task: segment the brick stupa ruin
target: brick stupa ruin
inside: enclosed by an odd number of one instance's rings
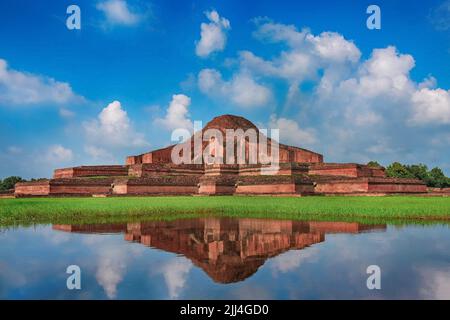
[[[250,141],[245,139],[245,162],[241,164],[217,164],[199,163],[192,155],[190,163],[175,164],[171,157],[173,149],[189,143],[194,147],[195,136],[209,129],[216,129],[224,134],[227,129],[255,130],[260,138],[258,127],[245,118],[231,115],[223,115],[213,119],[200,131],[185,142],[139,155],[127,157],[125,165],[83,166],[55,170],[53,179],[43,181],[20,183],[16,184],[15,197],[40,196],[112,196],[141,195],[375,195],[427,193],[427,187],[423,181],[414,179],[387,178],[383,167],[375,167],[353,163],[325,163],[321,154],[298,147],[279,144],[279,167],[269,175],[261,173],[270,166],[259,162],[251,164],[249,160]],[[200,140],[201,158],[211,141]],[[268,150],[273,142],[267,138]]]

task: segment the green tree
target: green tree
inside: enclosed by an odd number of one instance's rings
[[[367,163],[367,166],[372,167],[381,167],[381,165],[376,161],[371,161]]]
[[[429,172],[430,179],[430,183],[429,186],[433,187],[442,188],[449,187],[450,185],[450,179],[446,177],[442,170],[440,168],[436,167]]]
[[[398,162],[395,162],[391,164],[386,168],[386,174],[388,177],[401,178],[415,178],[415,176],[409,171],[407,167]]]
[[[20,177],[16,176],[12,176],[6,178],[1,182],[0,189],[1,190],[5,191],[6,190],[13,189],[16,183],[26,181]]]
[[[407,165],[406,167],[409,172],[416,178],[424,181],[428,183],[430,179],[430,177],[427,166],[423,164],[418,164],[416,165]]]

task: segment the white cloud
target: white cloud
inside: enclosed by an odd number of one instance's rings
[[[14,70],[10,68],[5,60],[0,59],[0,104],[17,105],[55,104],[82,102],[84,99],[73,92],[71,87],[68,83],[56,81],[55,79]]]
[[[112,162],[114,159],[113,155],[106,150],[102,148],[96,146],[88,145],[89,146],[85,146],[84,150],[88,156],[95,160],[101,160],[109,162]]]
[[[314,49],[320,57],[328,61],[333,62],[346,62],[344,61],[357,62],[360,58],[361,54],[360,50],[356,47],[354,43],[345,39],[342,35],[334,32],[323,32],[318,36],[314,36],[310,34],[307,35],[306,40],[312,44]]]
[[[353,118],[354,123],[358,126],[365,126],[374,125],[381,122],[383,120],[381,116],[372,111],[369,110],[369,111],[357,114],[350,115],[346,115],[349,117],[347,118]]]
[[[123,280],[124,274],[126,270],[126,255],[123,250],[112,248],[106,247],[101,253],[99,257],[98,265],[96,274],[96,278],[98,282],[103,288],[108,298],[112,299],[117,296],[117,287],[119,283]]]
[[[221,73],[214,69],[202,69],[198,76],[198,84],[201,91],[207,95],[231,100],[235,104],[239,106],[249,108],[265,106],[272,100],[272,93],[270,89],[256,82],[250,75],[242,73],[235,74],[232,79],[228,81],[223,81]]]
[[[258,29],[254,33],[255,37],[262,40],[267,40],[271,42],[286,42],[289,46],[293,47],[297,47],[303,44],[305,40],[306,36],[309,32],[308,30],[302,30],[300,33],[294,25],[289,25],[274,23],[269,20],[265,19],[260,25],[260,21],[256,21],[258,25]]]
[[[282,118],[278,118],[273,114],[270,119],[269,127],[273,129],[278,128],[280,131],[280,142],[290,144],[297,146],[302,146],[313,145],[317,141],[315,131],[312,129],[302,129],[296,121],[290,119]]]
[[[423,299],[442,300],[448,300],[450,297],[450,269],[441,269],[426,268],[418,270],[424,284],[420,291],[420,293]]]
[[[309,247],[311,248],[307,248],[300,250],[291,250],[282,254],[275,258],[270,263],[270,267],[275,274],[280,273],[284,273],[291,272],[299,268],[302,264],[317,261],[318,249],[314,247]]]
[[[207,57],[212,53],[218,51],[223,51],[225,47],[227,39],[227,35],[226,32],[231,28],[229,20],[220,16],[217,11],[213,10],[205,13],[206,16],[210,22],[201,24],[201,36],[200,40],[196,43],[196,54],[201,57]]]
[[[54,145],[50,147],[49,147],[46,153],[46,159],[51,163],[66,163],[72,161],[74,157],[73,152],[72,150],[64,147],[60,145]]]
[[[189,117],[189,107],[191,103],[191,99],[187,96],[183,94],[177,94],[172,96],[172,100],[169,105],[165,118],[156,118],[155,123],[164,127],[169,130],[180,129],[185,129],[190,130],[193,128],[193,124]]]
[[[106,1],[99,2],[96,6],[97,9],[103,12],[107,20],[108,24],[113,25],[117,25],[130,26],[135,25],[141,21],[144,16],[140,14],[133,11],[130,7],[125,0],[108,0]]]
[[[369,58],[363,60],[359,49],[353,42],[334,32],[323,32],[316,36],[307,29],[299,30],[294,26],[274,23],[265,19],[259,19],[254,36],[266,44],[277,43],[283,44],[278,53],[272,54],[273,58],[267,59],[249,51],[240,51],[236,63],[228,63],[226,67],[235,68],[233,77],[242,74],[267,84],[282,80],[287,82],[283,114],[288,114],[314,130],[321,133],[311,148],[326,155],[328,161],[368,161],[376,154],[377,160],[387,163],[400,160],[406,162],[425,162],[442,165],[438,160],[445,151],[445,143],[436,143],[426,152],[419,146],[440,139],[450,121],[449,89],[437,88],[437,81],[431,74],[421,81],[412,80],[411,73],[417,63],[412,55],[400,53],[394,46],[374,49]],[[231,101],[233,95],[223,89],[228,82],[222,80],[220,71],[205,69],[199,76],[199,89],[206,94],[228,96]],[[296,121],[290,119],[279,127],[286,127],[285,131],[296,132],[300,127]],[[308,129],[305,133],[314,133]],[[275,117],[275,121],[283,121]]]
[[[60,108],[59,111],[59,115],[63,118],[70,119],[68,118],[73,118],[75,116],[75,112],[72,111],[68,109],[64,108]]]
[[[268,61],[258,57],[250,52],[245,51],[240,54],[241,67],[252,70],[254,72],[269,76],[274,76],[286,79],[292,83],[316,78],[318,69],[325,68],[332,68],[336,69],[338,65],[354,64],[358,62],[361,56],[361,52],[352,41],[347,40],[340,34],[333,32],[324,32],[315,37],[310,31],[306,29],[299,31],[293,26],[273,23],[269,21],[259,25],[255,35],[258,39],[265,40],[272,42],[283,42],[287,44],[289,48],[288,50],[283,50],[278,57]]]
[[[169,261],[162,267],[160,271],[163,275],[168,289],[170,299],[177,299],[180,295],[182,291],[186,284],[186,279],[189,273],[192,268],[192,263],[185,258],[179,257]]]
[[[411,120],[412,123],[417,124],[438,123],[443,124],[450,124],[450,90],[446,91],[442,89],[437,89],[433,90],[426,88],[415,91],[412,97],[413,109],[413,114]]]
[[[122,107],[121,103],[118,101],[113,101],[101,111],[97,118],[83,123],[83,126],[87,141],[87,145],[85,147],[85,151],[90,155],[94,157],[102,157],[105,161],[109,161],[111,157],[110,150],[116,149],[145,147],[149,145],[146,141],[143,134],[138,132],[134,129],[126,111]]]
[[[437,79],[432,76],[428,76],[428,77],[423,80],[423,81],[418,84],[418,88],[420,89],[427,88],[431,89],[436,88],[437,84]]]

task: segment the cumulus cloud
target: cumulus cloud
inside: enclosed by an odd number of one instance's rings
[[[177,299],[180,295],[186,284],[187,277],[189,273],[192,268],[192,263],[185,258],[179,257],[169,261],[162,267],[160,271],[163,275],[167,286],[170,299]]]
[[[15,105],[57,104],[82,102],[84,99],[74,93],[70,85],[65,82],[59,82],[52,78],[33,74],[19,71],[9,68],[6,60],[0,59],[0,104]]]
[[[112,154],[106,150],[100,147],[89,145],[88,145],[84,147],[84,150],[88,156],[94,160],[103,160],[109,162],[113,162],[114,158]]]
[[[318,36],[314,36],[310,34],[307,35],[306,40],[312,44],[313,50],[315,50],[318,56],[331,62],[346,62],[344,61],[356,62],[360,59],[361,53],[354,43],[345,39],[342,35],[334,32],[323,32]]]
[[[438,123],[439,124],[450,124],[450,90],[446,91],[442,89],[433,89],[423,88],[418,91],[415,91],[412,97],[413,109],[413,114],[411,120],[412,123],[417,124]]]
[[[265,60],[257,56],[250,52],[245,51],[240,54],[240,62],[242,67],[264,75],[275,76],[286,79],[292,82],[304,81],[306,79],[312,79],[316,78],[318,69],[326,67],[330,68],[347,64],[354,64],[358,62],[361,55],[360,51],[353,42],[346,39],[340,34],[333,32],[324,32],[317,36],[314,35],[307,29],[299,31],[295,26],[274,23],[270,21],[260,24],[254,34],[256,38],[275,43],[281,42],[287,44],[289,49],[281,51],[280,55],[272,60]]]
[[[106,18],[108,24],[113,25],[131,26],[135,25],[141,21],[144,15],[138,13],[131,9],[126,0],[107,0],[100,2],[95,7],[104,14]]]
[[[416,162],[420,161],[439,166],[438,155],[445,151],[442,142],[424,153],[420,146],[441,138],[449,123],[450,111],[449,90],[437,87],[437,80],[431,75],[420,81],[413,80],[411,73],[417,63],[412,55],[399,52],[395,46],[374,49],[367,59],[362,59],[361,52],[354,42],[335,32],[325,32],[315,35],[309,29],[298,30],[295,26],[276,23],[266,19],[258,19],[254,36],[266,45],[279,43],[284,45],[268,59],[250,51],[239,51],[238,58],[229,67],[235,67],[231,79],[242,74],[251,79],[270,84],[280,80],[286,83],[286,89],[283,113],[291,115],[290,119],[273,116],[270,121],[289,132],[289,136],[303,136],[304,141],[295,144],[312,143],[311,147],[327,156],[329,161],[368,161],[375,157],[385,163],[393,161]],[[229,89],[231,81],[224,81],[217,70],[205,69],[199,75],[199,89],[209,96],[222,95],[232,101],[233,97]],[[308,124],[307,130],[297,123]],[[280,137],[289,143],[296,143],[291,140]],[[321,132],[320,139],[313,132]]]
[[[442,300],[448,300],[450,296],[450,268],[445,269],[429,268],[425,268],[423,269],[419,269],[419,274],[421,277],[424,284],[420,291],[421,296],[423,299]]]
[[[123,279],[126,268],[126,255],[123,250],[119,249],[112,248],[106,247],[101,253],[98,260],[98,265],[96,273],[96,279],[103,288],[108,298],[111,299],[116,298],[117,294],[117,287]]]
[[[198,76],[198,84],[201,91],[210,96],[228,99],[238,106],[249,108],[265,106],[272,100],[272,93],[270,89],[256,82],[254,78],[247,74],[243,73],[235,74],[231,80],[227,81],[223,80],[220,72],[214,69],[202,69]]]
[[[280,142],[300,146],[307,146],[312,145],[317,142],[315,130],[308,128],[304,129],[300,128],[299,124],[295,121],[291,119],[282,118],[277,118],[276,115],[272,115],[270,119],[269,127],[273,129],[274,128],[278,128],[280,131]]]
[[[53,163],[66,163],[72,161],[74,157],[73,152],[71,149],[66,148],[61,145],[54,145],[49,147],[46,153],[46,158],[48,162]]]
[[[299,269],[302,264],[316,261],[319,252],[317,248],[313,247],[311,248],[307,248],[303,250],[292,250],[284,253],[273,259],[270,263],[270,268],[274,274],[291,272]]]
[[[196,44],[196,52],[197,56],[204,58],[210,55],[211,53],[219,51],[223,51],[225,47],[227,39],[227,31],[231,28],[229,20],[225,18],[220,16],[216,10],[205,12],[206,17],[210,22],[201,24],[201,36],[200,40]]]
[[[103,159],[107,162],[111,157],[111,150],[127,148],[134,148],[145,147],[149,145],[146,141],[143,134],[135,130],[126,112],[119,101],[113,101],[100,112],[97,118],[83,123],[84,132],[86,136],[87,142],[85,149],[87,153],[95,158]]]
[[[189,107],[191,103],[191,99],[187,96],[183,94],[176,94],[172,96],[172,100],[168,106],[166,114],[164,118],[156,118],[155,123],[164,127],[170,130],[179,129],[185,129],[190,130],[193,128],[193,124],[189,117]]]
[[[14,145],[0,150],[0,175],[7,176],[14,175],[21,176],[25,179],[43,177],[51,177],[54,169],[56,168],[67,167],[74,165],[77,159],[75,151],[67,146],[55,143],[42,145],[41,144],[24,146],[18,146]]]

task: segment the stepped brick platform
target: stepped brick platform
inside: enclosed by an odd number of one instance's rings
[[[260,160],[261,152],[260,142],[267,141],[267,157],[273,159],[271,152],[275,142],[261,134],[256,126],[245,118],[229,115],[215,117],[202,129],[185,142],[139,155],[127,157],[125,165],[83,166],[55,170],[53,179],[35,182],[16,183],[15,197],[40,196],[99,196],[154,195],[291,195],[295,196],[310,195],[376,195],[399,194],[429,194],[424,182],[414,179],[397,179],[385,177],[384,167],[375,167],[353,163],[324,163],[322,154],[301,148],[279,144],[278,164],[274,166]],[[227,160],[232,159],[231,164],[208,163],[205,154],[216,156],[217,148],[223,148],[223,158]],[[219,131],[223,136],[223,145],[216,144],[211,148],[214,139],[202,139],[209,129]],[[172,155],[178,153],[181,157],[185,146],[195,151],[198,142],[199,156],[193,152],[189,159],[189,153],[184,160],[190,160],[179,163],[173,161]],[[228,129],[239,130],[243,135],[238,143],[238,137],[227,135]],[[225,153],[227,142],[234,147],[233,154],[229,155]],[[238,158],[237,150],[240,145],[244,146],[243,160]],[[252,150],[257,150],[257,162],[251,161]],[[246,133],[257,133],[253,141]],[[446,194],[442,190],[434,194]]]
[[[0,192],[0,198],[14,198],[14,190],[12,189],[13,190],[1,191]]]
[[[128,166],[116,165],[111,165],[107,166],[83,166],[70,168],[58,169],[54,170],[54,179],[68,178],[83,177],[108,176],[128,176],[128,172],[129,170]]]

